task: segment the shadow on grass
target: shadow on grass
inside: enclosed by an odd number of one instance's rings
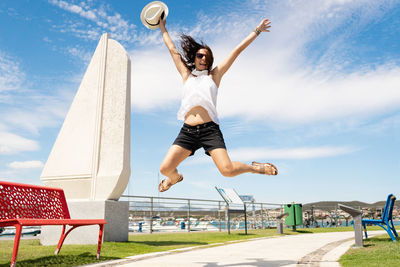
[[[296,232],[301,233],[314,233],[312,231],[306,230],[296,230]]]
[[[130,241],[127,243],[132,244],[138,244],[152,246],[173,246],[190,245],[194,245],[192,246],[199,245],[206,245],[209,243],[203,242],[198,242],[180,241]]]
[[[377,245],[374,244],[364,243],[363,246],[365,248],[375,247]]]
[[[17,260],[16,265],[20,267],[21,266],[31,267],[32,266],[36,266],[40,267],[45,266],[55,266],[60,267],[75,266],[112,260],[119,259],[118,257],[101,256],[99,261],[97,260],[95,255],[86,252],[81,254],[76,255],[65,255],[49,256],[26,260]],[[6,267],[10,266],[10,262],[6,264],[0,264],[0,267]]]
[[[364,248],[370,248],[374,247],[379,246],[382,244],[386,244],[390,245],[390,244],[394,243],[390,237],[388,236],[387,238],[383,237],[372,237],[363,240],[364,244],[363,245]],[[397,241],[400,241],[400,238],[396,238]]]
[[[392,243],[394,242],[388,235],[386,239],[386,237],[371,237],[367,239],[364,240],[364,242],[366,241],[370,241],[376,243]],[[396,241],[400,241],[400,238],[396,238]]]

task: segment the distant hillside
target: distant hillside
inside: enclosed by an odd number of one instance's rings
[[[310,210],[313,205],[314,207],[315,208],[325,210],[331,210],[335,209],[338,205],[339,204],[341,204],[352,207],[357,208],[361,207],[362,208],[383,208],[385,205],[386,201],[380,201],[372,204],[358,201],[322,201],[318,202],[315,202],[311,203],[303,204],[303,211],[306,210]],[[400,201],[396,199],[395,206],[400,206]]]

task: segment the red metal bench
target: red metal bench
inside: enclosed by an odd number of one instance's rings
[[[72,230],[80,226],[95,225],[99,225],[99,233],[97,253],[97,260],[100,256],[104,225],[107,222],[103,219],[85,219],[79,220],[75,219],[71,219],[63,190],[58,188],[53,188],[41,186],[22,184],[0,181],[0,227],[14,226],[16,229],[13,252],[11,262],[11,266],[15,266],[16,262],[22,228],[24,226],[55,225],[63,225],[61,236],[54,254],[58,254],[65,239]],[[72,227],[66,232],[67,225]]]

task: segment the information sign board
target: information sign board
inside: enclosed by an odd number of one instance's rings
[[[217,190],[228,205],[231,204],[235,204],[242,205],[244,204],[242,200],[234,189],[226,188],[220,188],[216,187]]]

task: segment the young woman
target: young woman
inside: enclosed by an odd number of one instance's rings
[[[193,155],[198,148],[203,147],[207,155],[211,156],[222,176],[231,177],[244,173],[257,173],[271,175],[277,175],[277,169],[273,164],[254,162],[250,165],[239,162],[232,162],[227,153],[223,137],[219,127],[219,122],[216,109],[217,94],[221,79],[241,52],[262,32],[269,32],[270,24],[269,19],[264,19],[228,56],[228,57],[212,70],[213,56],[211,49],[203,43],[198,43],[190,36],[182,35],[181,47],[183,55],[179,53],[165,27],[166,20],[160,20],[160,28],[163,39],[171,55],[177,69],[183,79],[184,91],[181,106],[178,112],[178,119],[183,120],[184,124],[178,136],[167,153],[160,167],[160,172],[167,177],[159,185],[159,191],[163,192],[167,190],[173,185],[183,180],[183,176],[177,170],[178,165],[189,156]]]

